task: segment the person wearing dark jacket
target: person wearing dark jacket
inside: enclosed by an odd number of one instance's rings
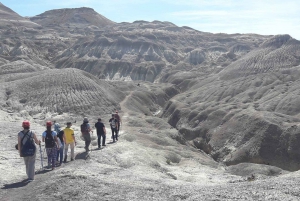
[[[99,118],[97,123],[95,123],[95,127],[97,132],[98,142],[98,149],[102,148],[101,147],[101,136],[102,138],[102,146],[107,146],[105,145],[106,135],[106,130],[104,125],[101,121],[101,118]]]
[[[87,117],[84,117],[83,124],[81,125],[81,129],[82,137],[84,138],[85,142],[85,148],[86,152],[90,151],[89,146],[91,142],[91,138],[90,133],[92,131]]]
[[[112,138],[114,143],[117,139],[118,142],[118,120],[116,119],[114,114],[112,114],[112,118],[109,120],[111,128],[112,134]]]
[[[58,159],[60,159],[59,161],[59,165],[61,165],[63,161],[64,144],[64,131],[59,128],[61,127],[58,127],[58,134],[57,134],[59,145],[60,143],[60,149],[57,150],[57,156],[56,160],[58,161]]]
[[[122,121],[118,113],[118,111],[116,111],[115,114],[115,118],[117,119],[118,123],[118,131],[117,129],[118,132],[118,136],[119,134],[120,128]]]

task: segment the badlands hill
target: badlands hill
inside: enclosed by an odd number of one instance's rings
[[[11,28],[16,26],[21,27],[28,27],[26,28],[35,27],[35,28],[39,27],[39,25],[23,17],[22,17],[15,12],[9,8],[5,6],[0,2],[0,25],[1,29],[3,28],[5,29],[0,31],[7,31]]]
[[[3,94],[1,94],[2,99],[1,101],[7,110],[13,111],[18,110],[20,111],[25,110],[32,116],[45,112],[52,112],[63,113],[65,112],[84,115],[91,114],[98,114],[98,111],[109,113],[115,109],[119,108],[118,103],[125,97],[123,93],[115,89],[114,86],[109,83],[102,81],[83,71],[75,69],[70,69],[58,70],[54,69],[52,70],[47,70],[31,73],[24,73],[16,75],[13,78],[8,76],[2,86],[5,90]]]
[[[299,42],[288,35],[266,36],[254,34],[214,34],[203,32],[187,27],[179,27],[169,22],[153,21],[136,21],[132,23],[114,23],[89,8],[66,9],[52,10],[26,20],[0,3],[1,24],[0,31],[0,134],[5,151],[0,156],[0,173],[5,176],[0,182],[3,187],[0,194],[4,200],[39,200],[51,197],[54,190],[59,193],[52,199],[68,199],[98,199],[100,194],[110,200],[193,200],[197,199],[210,200],[294,200],[298,199],[298,172],[287,173],[300,169],[299,91],[300,65]],[[116,109],[120,110],[123,120],[123,128],[119,142],[98,151],[94,150],[88,159],[83,152],[83,141],[76,146],[77,160],[73,163],[67,163],[58,171],[38,173],[36,182],[25,186],[19,182],[24,173],[23,164],[13,147],[16,140],[14,133],[18,133],[22,119],[30,119],[39,134],[43,131],[45,120],[57,120],[63,124],[70,120],[79,138],[79,126],[84,116],[88,116],[93,124],[100,115],[108,128],[107,120]],[[48,188],[59,182],[67,191]],[[32,187],[40,194],[30,194]],[[93,186],[87,189],[86,182]],[[39,169],[39,160],[36,165]]]
[[[125,23],[117,24],[112,28],[108,27],[103,29],[102,31],[96,32],[94,37],[76,41],[74,44],[59,54],[57,54],[53,60],[56,64],[57,68],[73,67],[83,69],[97,75],[100,79],[109,76],[110,79],[124,79],[129,78],[133,80],[143,80],[152,82],[159,81],[162,76],[169,70],[173,71],[178,69],[180,72],[194,70],[210,74],[220,71],[232,62],[237,60],[263,42],[268,37],[253,35],[227,35],[223,34],[217,35],[197,31],[187,27],[178,27],[172,23],[156,21],[152,22],[141,21],[137,21],[132,23]]]
[[[83,8],[73,9],[59,9],[55,10],[47,11],[41,14],[30,18],[31,21],[41,25],[41,26],[46,27],[55,27],[76,28],[85,28],[85,26],[93,26],[100,27],[114,24],[114,22],[113,22],[101,15],[96,12],[92,9],[91,8],[81,7]]]

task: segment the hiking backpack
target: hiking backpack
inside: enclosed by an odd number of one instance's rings
[[[120,121],[120,116],[117,114],[115,114],[115,118],[119,121]]]
[[[82,134],[89,134],[88,125],[86,123],[82,123],[84,124],[81,124],[81,130]]]
[[[53,138],[52,133],[53,131],[50,132],[46,131],[45,130],[46,134],[45,139],[45,144],[46,148],[53,148],[55,145],[54,136]]]
[[[116,128],[116,120],[114,119],[112,119],[110,123],[111,127],[112,128]]]
[[[33,156],[35,153],[36,147],[34,143],[32,135],[34,134],[31,132],[29,132],[23,135],[25,136],[22,138],[21,145],[22,143],[21,150],[21,157]],[[28,138],[27,139],[27,140],[24,145],[23,142],[23,140],[28,133],[30,133]]]

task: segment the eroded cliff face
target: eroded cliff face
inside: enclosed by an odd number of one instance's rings
[[[84,114],[94,114],[98,111],[108,113],[120,107],[120,103],[129,93],[134,95],[127,107],[136,112],[149,116],[158,116],[178,130],[177,140],[181,143],[200,149],[209,154],[216,160],[230,165],[246,162],[269,164],[290,170],[296,170],[300,168],[298,144],[299,132],[298,128],[300,107],[299,90],[300,42],[287,35],[263,36],[252,34],[214,34],[198,31],[188,27],[179,27],[169,22],[152,21],[154,22],[138,21],[131,23],[114,23],[89,8],[65,9],[49,11],[29,19],[23,18],[4,6],[0,3],[0,37],[0,77],[1,109],[12,112],[24,109],[30,111],[29,115],[47,111],[52,112],[70,112]],[[8,19],[18,20],[9,26],[5,24]],[[144,90],[138,90],[137,83],[143,83]]]
[[[57,55],[53,60],[58,68],[73,67],[83,69],[90,72],[96,72],[100,78],[121,79],[143,80],[152,82],[159,81],[165,71],[176,69],[180,70],[195,69],[209,74],[218,72],[231,63],[246,54],[260,43],[267,37],[250,35],[245,36],[239,35],[215,35],[208,33],[201,32],[185,27],[178,27],[172,23],[156,21],[152,22],[139,21],[132,23],[126,23],[116,24],[112,27],[105,27],[101,33],[95,33],[95,37],[87,40],[79,40],[72,46],[63,52]]]

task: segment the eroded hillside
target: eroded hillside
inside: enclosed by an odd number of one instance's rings
[[[1,86],[2,90],[1,100],[2,104],[2,109],[9,111],[16,111],[20,112],[24,110],[33,116],[37,114],[51,112],[62,113],[67,112],[81,115],[105,113],[105,114],[110,113],[119,107],[119,102],[124,98],[124,94],[115,88],[113,84],[98,79],[92,75],[83,71],[75,69],[68,69],[60,70],[55,69],[23,74],[16,78],[11,80],[9,76]]]
[[[169,22],[153,21],[154,22],[138,21],[131,23],[114,23],[89,8],[51,10],[29,19],[39,24],[36,28],[23,23],[1,28],[0,55],[1,109],[12,112],[28,111],[29,116],[45,112],[85,114],[110,113],[119,107],[120,102],[130,93],[134,95],[128,108],[148,116],[158,116],[177,129],[181,137],[177,137],[180,143],[200,149],[211,155],[215,160],[230,165],[245,162],[250,162],[274,165],[289,170],[298,170],[300,166],[298,145],[299,133],[298,129],[299,117],[299,42],[288,35],[264,36],[253,34],[214,34],[198,31],[188,27],[179,27]],[[1,4],[1,14],[7,18],[20,19],[18,15]],[[132,91],[140,83],[140,87],[146,87],[148,91]],[[1,21],[1,25],[5,26],[5,22]]]

